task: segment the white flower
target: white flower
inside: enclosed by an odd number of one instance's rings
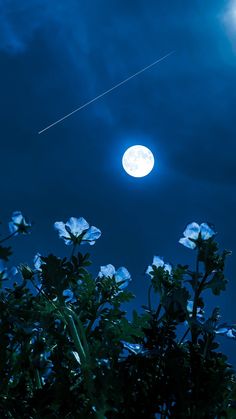
[[[154,256],[152,266],[149,265],[146,271],[146,274],[150,274],[148,275],[152,276],[150,272],[154,271],[153,270],[153,264],[156,268],[160,267],[163,267],[165,271],[169,273],[171,276],[172,270],[172,268],[170,264],[169,263],[165,263],[163,259],[159,256]]]
[[[31,226],[31,223],[26,222],[26,221],[21,212],[20,211],[17,211],[13,212],[11,221],[9,223],[9,230],[11,234],[15,233],[15,235],[18,235],[19,233],[24,234],[28,234]]]
[[[192,240],[197,240],[200,234],[201,238],[201,239],[206,240],[216,234],[216,232],[212,229],[210,227],[207,223],[201,223],[200,225],[195,222],[191,222],[193,223],[188,224],[184,232],[183,233],[184,237],[179,240],[179,244],[180,243],[187,247],[191,249],[195,249],[196,247],[196,243]]]
[[[63,238],[66,245],[77,244],[83,244],[88,242],[92,246],[95,242],[95,240],[99,238],[102,232],[97,228],[93,226],[90,227],[86,220],[82,217],[78,218],[72,217],[65,223],[61,221],[53,223],[56,230],[58,230],[59,238]]]
[[[216,328],[215,333],[220,335],[225,336],[232,339],[236,340],[236,329],[235,325],[231,326],[224,323]]]
[[[15,267],[10,268],[10,270],[6,267],[2,260],[0,260],[0,279],[2,280],[11,279],[18,273],[18,269]]]
[[[116,282],[119,286],[119,289],[122,290],[126,287],[128,286],[128,284],[131,280],[131,276],[127,269],[125,267],[121,267],[116,270],[118,271],[116,271],[114,266],[110,264],[109,264],[105,266],[101,266],[98,275],[99,278],[106,277],[112,278],[114,277]]]
[[[109,264],[105,266],[101,266],[100,269],[98,276],[98,277],[102,278],[100,277],[108,277],[112,278],[115,274],[116,272],[115,267],[111,264]]]

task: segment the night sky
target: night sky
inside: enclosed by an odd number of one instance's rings
[[[207,296],[210,309],[218,304],[222,309],[222,321],[235,322],[236,266],[235,258],[236,250],[235,228],[236,200],[235,188],[236,178],[236,1],[212,0],[207,1],[141,0],[93,0],[1,0],[0,19],[0,50],[1,190],[1,221],[6,224],[1,233],[8,231],[6,225],[13,211],[19,210],[34,223],[32,235],[11,240],[16,253],[13,263],[25,262],[32,263],[32,258],[37,251],[44,255],[53,252],[60,256],[69,255],[71,250],[59,239],[52,226],[55,221],[67,221],[70,216],[83,217],[91,224],[101,229],[102,235],[95,245],[81,248],[91,252],[93,263],[92,272],[97,275],[100,265],[126,266],[133,278],[130,289],[137,296],[130,309],[145,304],[148,278],[144,273],[154,254],[162,256],[171,263],[194,263],[195,252],[182,246],[178,242],[186,225],[192,221],[214,223],[221,248],[231,249],[234,253],[228,260],[226,272],[229,280],[228,290],[219,297]],[[155,157],[155,169],[146,177],[137,179],[127,175],[122,168],[121,159],[126,148],[135,144],[143,144],[151,149]],[[38,131],[171,51],[173,55],[39,136]],[[222,347],[236,367],[235,342],[221,337]]]

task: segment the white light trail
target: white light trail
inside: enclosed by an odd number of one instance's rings
[[[86,107],[114,90],[120,86],[124,84],[133,78],[137,76],[150,68],[164,60],[174,53],[174,51],[172,51],[155,61],[151,64],[145,67],[134,74],[130,76],[104,92],[87,102],[71,112],[62,117],[56,121],[52,123],[37,133],[41,134],[56,125],[68,118],[75,113]]]

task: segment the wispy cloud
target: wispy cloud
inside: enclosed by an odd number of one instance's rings
[[[60,26],[62,27],[65,22],[70,23],[71,18],[77,8],[76,2],[72,0],[67,0],[67,2],[63,2],[59,0],[33,0],[2,0],[1,3],[0,26],[0,50],[4,51],[10,54],[19,54],[25,51],[30,44],[31,41],[37,32],[51,25],[55,27],[56,33],[60,32]]]

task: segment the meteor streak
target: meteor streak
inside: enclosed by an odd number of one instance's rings
[[[145,67],[114,86],[102,93],[97,96],[79,107],[71,112],[67,114],[51,124],[40,131],[39,130],[38,134],[41,134],[64,120],[68,118],[75,113],[86,107],[104,96],[130,80],[157,64],[164,60],[174,53],[174,51],[172,51],[155,61],[151,64]]]

